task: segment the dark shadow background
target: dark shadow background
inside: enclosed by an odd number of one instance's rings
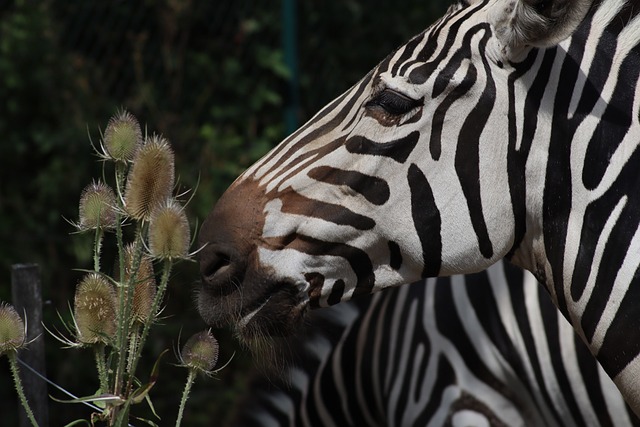
[[[325,104],[353,84],[385,56],[429,24],[445,10],[449,1],[402,0],[290,1],[295,6],[293,23],[284,20],[285,0],[146,0],[136,1],[0,0],[0,301],[10,301],[10,268],[14,263],[38,263],[42,271],[45,324],[58,325],[57,310],[66,315],[80,274],[73,269],[91,267],[91,237],[76,234],[64,219],[77,220],[79,195],[86,184],[102,175],[102,167],[93,154],[90,140],[97,144],[108,120],[119,108],[131,111],[149,131],[161,133],[173,143],[181,188],[199,186],[187,210],[194,228],[206,215],[223,190],[241,172],[291,131],[291,119],[300,124]],[[245,393],[247,373],[254,362],[224,331],[215,331],[221,342],[221,361],[226,361],[235,350],[236,355],[229,367],[212,379],[198,379],[187,406],[183,426],[222,425],[240,394]],[[205,327],[192,305],[192,286],[198,279],[197,264],[185,262],[176,267],[166,300],[165,321],[153,331],[139,373],[144,378],[162,349],[175,347],[180,330],[185,338]],[[48,377],[78,395],[91,395],[98,386],[90,350],[64,350],[46,335]],[[173,365],[173,354],[165,359],[159,381],[150,395],[164,425],[173,425],[186,373]],[[17,425],[17,403],[5,357],[0,360],[0,425]],[[85,407],[50,402],[51,426],[60,426],[90,413]],[[133,412],[152,419],[144,404]],[[60,399],[62,394],[50,388],[49,392]],[[294,51],[284,49],[288,44],[298,45]],[[285,110],[294,112],[286,122]]]

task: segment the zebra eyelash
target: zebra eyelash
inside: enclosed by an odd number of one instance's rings
[[[394,116],[401,116],[422,105],[423,99],[413,99],[392,89],[384,88],[376,93],[364,106],[369,109],[374,108],[382,108],[385,112]]]

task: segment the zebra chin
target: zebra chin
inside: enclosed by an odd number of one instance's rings
[[[251,292],[249,297],[239,286],[232,294],[224,295],[208,290],[206,284],[202,285],[198,291],[197,300],[198,311],[205,322],[210,326],[219,327],[231,326],[239,340],[252,349],[259,343],[281,337],[287,337],[296,333],[304,323],[304,319],[308,306],[308,300],[302,298],[297,286],[287,282],[274,281],[257,287],[264,290],[260,293]]]

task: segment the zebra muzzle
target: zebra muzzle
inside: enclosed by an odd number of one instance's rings
[[[272,336],[287,335],[295,329],[306,309],[307,299],[298,283],[275,276],[273,269],[260,265],[258,251],[264,220],[265,193],[255,182],[247,180],[231,186],[221,198],[203,224],[199,237],[200,245],[204,247],[199,254],[201,281],[197,294],[197,307],[205,322],[213,326],[233,325],[245,341],[256,336]]]

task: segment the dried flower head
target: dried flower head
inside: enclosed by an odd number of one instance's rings
[[[26,339],[26,330],[22,319],[18,314],[13,306],[5,303],[0,303],[0,356],[19,349],[25,345]]]
[[[142,144],[142,134],[140,125],[134,116],[126,111],[122,111],[111,118],[105,131],[103,144],[105,153],[107,157],[117,161],[124,162],[132,161],[137,150]]]
[[[174,154],[167,140],[159,136],[153,135],[136,153],[131,170],[128,175],[125,198],[126,209],[130,216],[138,220],[148,220],[155,208],[161,205],[170,197],[174,184]]]
[[[77,327],[77,340],[83,344],[109,343],[115,335],[117,327],[117,300],[114,286],[104,277],[95,273],[89,273],[81,280],[76,289],[74,304],[74,314]]]
[[[99,181],[86,186],[81,194],[79,208],[79,221],[78,228],[81,230],[87,230],[99,228],[106,229],[110,229],[116,227],[116,197],[114,191],[107,185]]]
[[[164,204],[156,209],[153,213],[149,227],[149,246],[152,256],[162,259],[187,258],[188,252],[190,241],[190,232],[188,220],[183,208],[175,200],[169,200]]]
[[[139,260],[136,259],[136,253],[134,244],[130,244],[125,248],[124,259],[125,257],[124,283],[128,283],[134,275],[133,287],[134,285],[134,291],[132,305],[132,319],[137,322],[144,323],[149,320],[152,315],[151,311],[153,302],[155,298],[157,289],[155,276],[151,258],[144,253],[140,254]],[[137,262],[137,271],[135,269]]]
[[[193,335],[185,344],[180,354],[180,358],[182,365],[190,369],[205,373],[206,374],[211,373],[213,369],[217,364],[219,352],[219,344],[209,329]]]

